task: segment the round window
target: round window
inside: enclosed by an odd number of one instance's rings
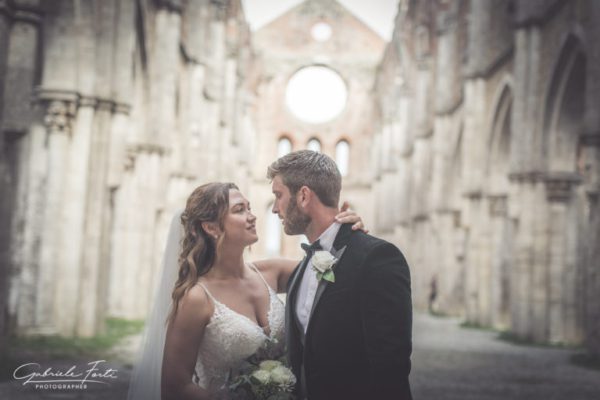
[[[294,74],[288,83],[285,95],[286,104],[292,113],[298,118],[306,122],[315,124],[327,122],[338,116],[345,107],[348,93],[346,85],[340,75],[331,69],[323,66],[310,66],[301,69]]]
[[[316,24],[311,28],[311,35],[313,39],[320,42],[324,42],[330,39],[332,35],[332,30],[331,26],[324,22],[320,22]]]

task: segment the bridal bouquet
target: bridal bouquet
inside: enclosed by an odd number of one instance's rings
[[[278,360],[266,360],[243,371],[233,379],[229,385],[229,389],[232,395],[231,399],[248,400],[294,400],[292,392],[296,379],[291,370],[286,367]]]
[[[295,397],[292,392],[296,382],[296,378],[290,369],[285,366],[282,360],[274,359],[266,359],[264,355],[274,355],[267,350],[256,354],[248,359],[228,381],[228,388],[231,400],[294,400]]]

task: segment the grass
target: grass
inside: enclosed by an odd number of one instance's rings
[[[428,313],[429,315],[437,318],[445,318],[450,317],[450,315],[444,312],[436,310],[432,310],[428,311]]]
[[[479,324],[473,322],[465,321],[460,324],[461,328],[478,330],[483,331],[499,333],[500,334],[505,332],[488,326]]]
[[[0,381],[12,375],[12,371],[24,362],[29,362],[33,358],[37,362],[55,359],[79,359],[89,357],[105,358],[110,349],[126,336],[133,335],[141,332],[145,321],[114,318],[107,318],[106,323],[106,329],[104,333],[93,337],[85,338],[69,338],[58,336],[40,336],[12,337],[8,339],[6,354],[3,354],[0,364]]]
[[[543,348],[568,349],[574,350],[575,349],[581,349],[581,346],[567,343],[557,342],[558,343],[541,342],[519,336],[511,332],[505,332],[501,332],[498,336],[498,339],[512,344],[524,346],[531,346]]]
[[[26,351],[33,351],[37,354],[41,353],[53,358],[58,357],[70,358],[74,357],[94,355],[100,355],[115,345],[123,338],[130,335],[136,334],[142,331],[144,325],[144,321],[134,320],[129,320],[117,318],[108,318],[106,321],[106,329],[105,333],[93,337],[85,338],[69,338],[58,336],[40,336],[14,337],[9,340],[9,346]]]

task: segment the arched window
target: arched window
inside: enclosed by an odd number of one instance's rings
[[[348,172],[349,160],[350,147],[349,143],[345,140],[340,140],[336,146],[335,158],[339,169],[342,176],[346,176]]]
[[[290,140],[287,138],[283,137],[279,139],[277,150],[277,156],[280,157],[284,156],[292,151],[292,144]]]
[[[282,229],[281,228],[282,226],[279,218],[276,214],[272,213],[272,204],[268,206],[267,213],[266,236],[266,253],[268,257],[281,256]]]
[[[321,150],[321,144],[319,140],[315,138],[313,138],[309,140],[307,144],[307,149],[310,150],[318,152],[322,151]]]

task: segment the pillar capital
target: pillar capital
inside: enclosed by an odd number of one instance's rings
[[[515,172],[509,174],[509,180],[518,183],[536,183],[542,181],[545,176],[545,172],[536,170],[527,171]]]
[[[567,172],[554,172],[548,174],[545,178],[544,182],[546,186],[547,197],[549,201],[568,201],[571,195],[572,189],[575,186],[581,183],[582,179],[578,174]]]
[[[170,12],[181,14],[183,8],[181,0],[154,0],[154,2],[157,8],[166,10]]]
[[[60,90],[44,89],[39,88],[35,92],[35,98],[38,104],[41,104],[44,109],[44,123],[48,129],[49,133],[58,133],[71,134],[72,128],[72,123],[77,111],[79,100],[79,96],[76,92]]]

